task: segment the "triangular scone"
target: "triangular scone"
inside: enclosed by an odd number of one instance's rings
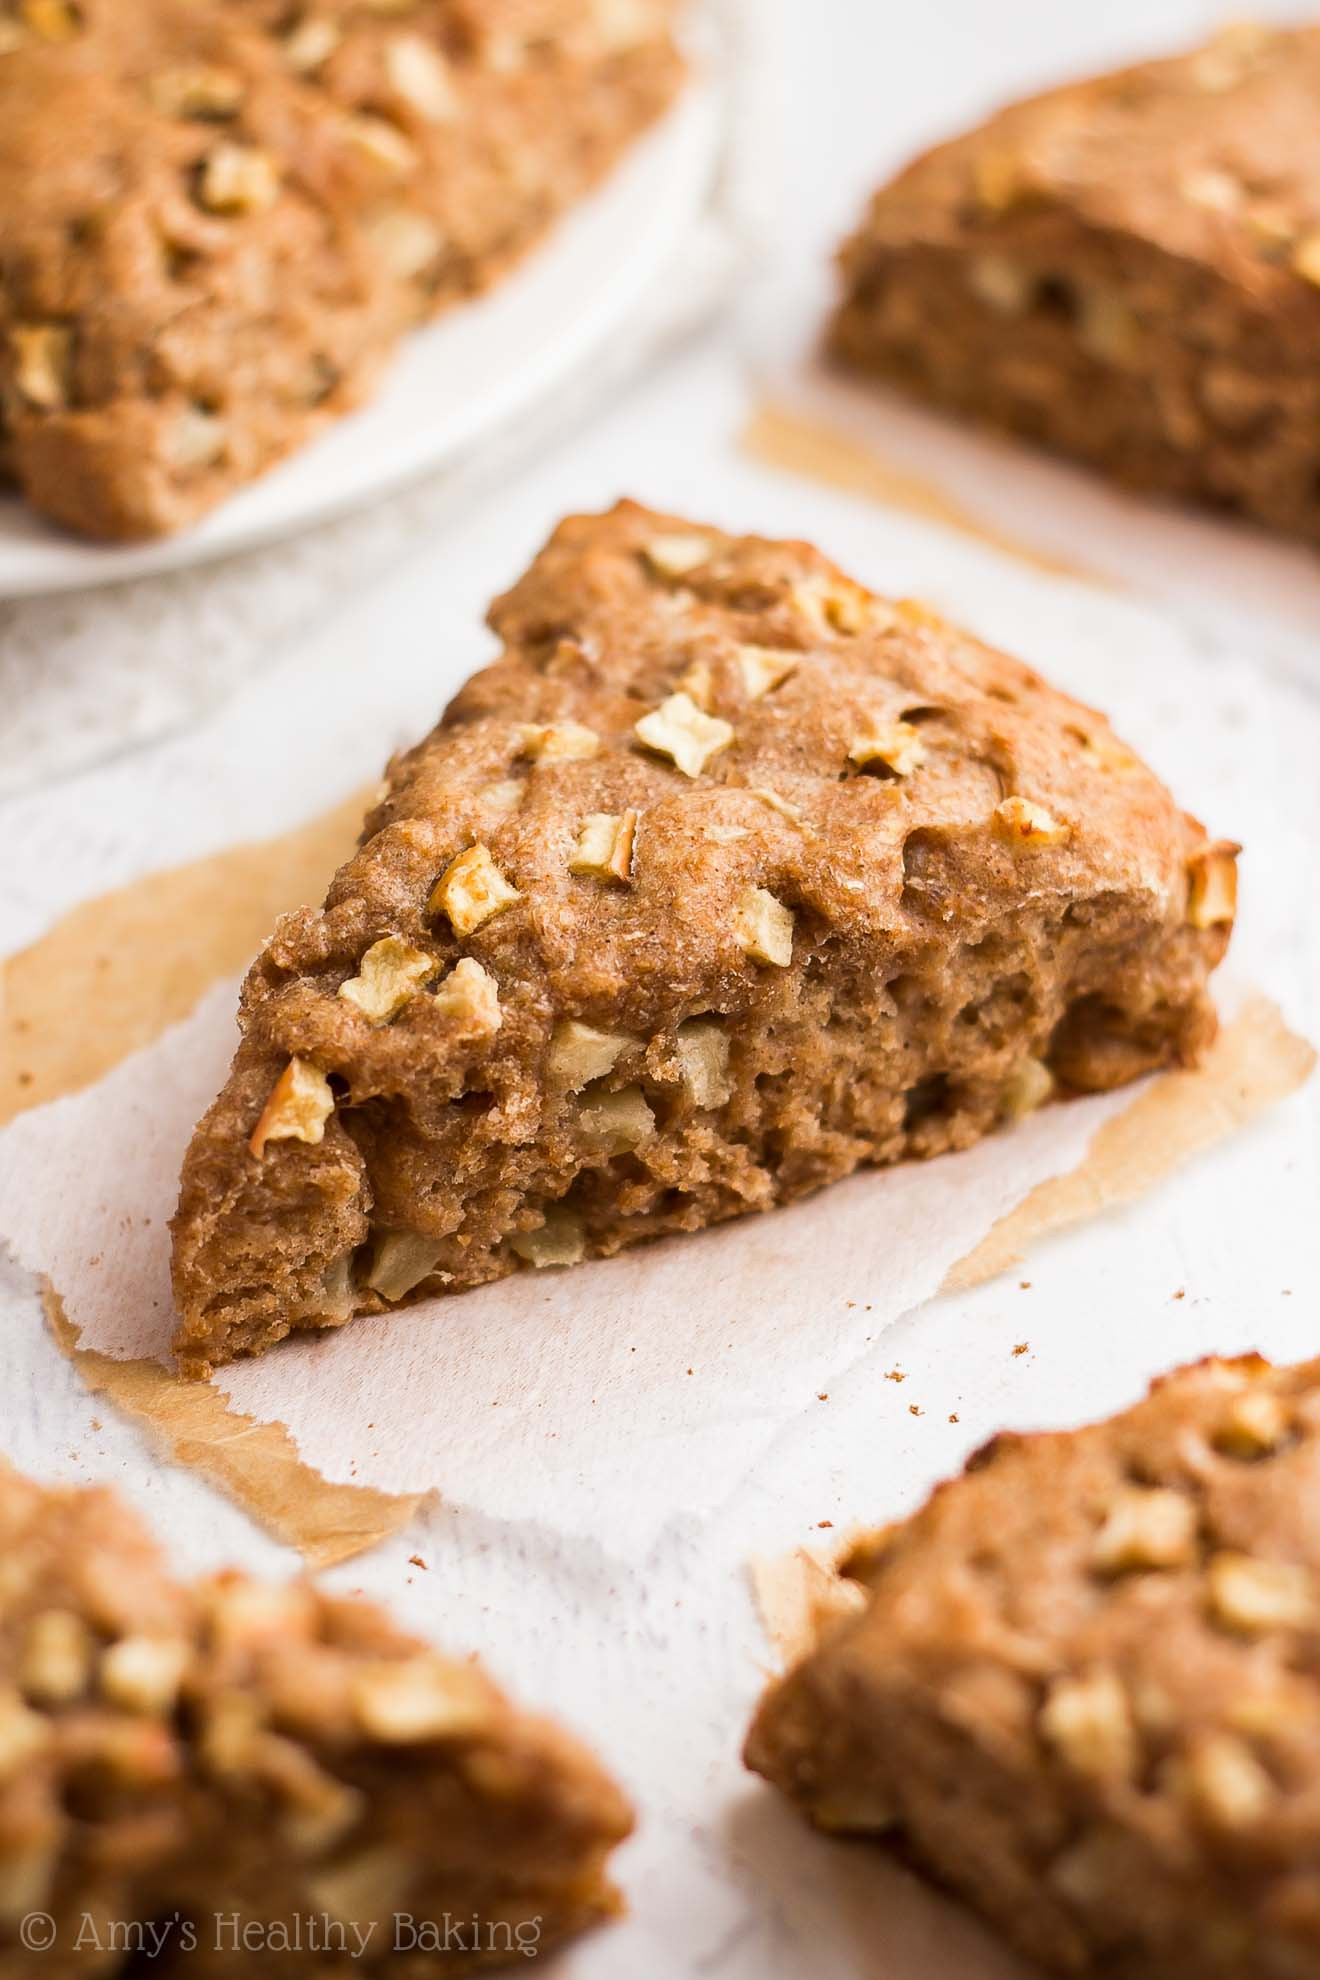
[[[129,1510],[108,1491],[44,1490],[0,1464],[0,1975],[39,1972],[25,1917],[50,1930],[41,1947],[81,1947],[52,1966],[59,1974],[138,1971],[125,1949],[153,1930],[168,1972],[265,1970],[260,1953],[280,1950],[271,1972],[434,1974],[507,1960],[515,1964],[618,1911],[606,1859],[632,1826],[627,1802],[590,1754],[552,1723],[521,1713],[472,1662],[449,1660],[401,1632],[373,1605],[232,1574],[185,1586],[169,1579],[159,1553]],[[319,1960],[309,1935],[319,1926],[321,1949],[353,1948],[351,1958]],[[435,1956],[448,1920],[447,1958]]]
[[[1215,1030],[1205,979],[1226,948],[1233,912],[1234,848],[1214,847],[1100,717],[921,607],[875,599],[807,545],[731,537],[624,504],[606,516],[570,519],[490,619],[506,651],[462,690],[433,734],[392,765],[387,791],[322,908],[287,916],[253,968],[242,999],[243,1038],[230,1079],[188,1151],[174,1230],[179,1361],[194,1376],[288,1334],[535,1265],[564,1264],[786,1201],[858,1168],[963,1147],[1054,1093],[1111,1087],[1159,1065],[1192,1061]]]

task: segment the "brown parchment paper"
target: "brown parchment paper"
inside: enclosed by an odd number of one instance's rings
[[[186,1015],[209,985],[246,965],[282,910],[322,896],[331,872],[352,850],[367,797],[361,793],[283,837],[238,847],[170,871],[159,872],[74,910],[36,944],[7,960],[0,975],[0,1121],[90,1084]],[[969,1286],[1010,1267],[1036,1238],[1125,1202],[1301,1084],[1316,1063],[1313,1048],[1290,1032],[1274,1005],[1257,996],[1229,1023],[1201,1070],[1167,1075],[1146,1087],[1096,1135],[1085,1160],[1072,1172],[1043,1184],[996,1225],[946,1280],[947,1289]],[[216,1390],[182,1383],[155,1363],[119,1361],[81,1347],[52,1290],[46,1310],[53,1337],[91,1388],[148,1432],[164,1450],[220,1487],[272,1532],[321,1566],[363,1551],[408,1522],[420,1500],[361,1487],[332,1485],[302,1461],[282,1424],[255,1422],[226,1407]]]
[[[1106,581],[1087,568],[1044,551],[1017,535],[996,529],[931,482],[883,458],[830,425],[769,401],[756,408],[741,432],[741,447],[750,457],[771,468],[820,482],[849,494],[859,495],[947,527],[1039,570],[1099,583]]]
[[[351,853],[371,793],[362,790],[286,836],[235,846],[208,858],[154,874],[72,910],[39,941],[0,965],[0,1125],[24,1110],[89,1085],[189,1013],[209,985],[247,965],[282,912],[322,896],[329,876]],[[218,1392],[204,1385],[181,1383],[156,1362],[119,1360],[81,1347],[54,1289],[47,1289],[44,1308],[52,1336],[91,1390],[144,1429],[156,1445],[218,1486],[273,1534],[320,1568],[359,1554],[408,1523],[419,1498],[330,1483],[301,1460],[284,1426],[253,1421],[229,1409]]]

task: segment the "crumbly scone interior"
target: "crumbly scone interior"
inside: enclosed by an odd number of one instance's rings
[[[767,1694],[748,1739],[746,1758],[828,1831],[884,1838],[988,1914],[1009,1938],[1052,1969],[1148,1976],[1176,1969],[1175,1950],[1195,1975],[1306,1972],[1318,1940],[1296,1853],[1311,1847],[1314,1783],[1320,1776],[1320,1533],[1313,1512],[1320,1455],[1320,1363],[1282,1370],[1250,1357],[1179,1370],[1124,1416],[1078,1433],[996,1439],[916,1514],[854,1547],[841,1569],[868,1599],[846,1604],[803,1661]]]
[[[1059,1092],[1104,1089],[1156,1065],[1195,1058],[1215,1023],[1204,985],[1231,921],[1232,849],[1212,848],[1104,722],[919,606],[874,599],[806,546],[725,537],[628,506],[569,524],[492,616],[506,654],[464,689],[433,736],[396,764],[359,856],[338,875],[324,909],[287,918],[248,979],[236,1071],[190,1153],[175,1235],[184,1363],[257,1350],[287,1332],[533,1265],[566,1263],[788,1200],[857,1168],[961,1147]]]

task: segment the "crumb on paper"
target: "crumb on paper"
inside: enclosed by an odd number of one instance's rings
[[[949,1414],[948,1421],[951,1424],[957,1424],[960,1420],[958,1413],[954,1412]]]
[[[418,1554],[414,1554],[409,1557],[409,1564],[423,1571],[428,1571],[428,1565],[424,1559]]]
[[[908,1404],[909,1414],[915,1417],[924,1416],[924,1410],[916,1404]]]
[[[905,1373],[896,1367],[886,1373],[884,1379],[891,1382],[897,1383],[901,1383],[907,1379]]]
[[[1012,1350],[1013,1357],[1020,1357],[1029,1351],[1029,1342],[1022,1342],[1015,1345]]]

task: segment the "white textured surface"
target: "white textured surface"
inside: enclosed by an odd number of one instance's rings
[[[948,1906],[870,1853],[814,1840],[741,1773],[736,1752],[766,1657],[741,1578],[746,1559],[901,1512],[998,1427],[1073,1422],[1128,1401],[1157,1367],[1215,1348],[1312,1353],[1320,1294],[1314,1211],[1320,1187],[1320,1113],[1315,1086],[1233,1143],[1201,1159],[1150,1198],[1042,1247],[1022,1274],[911,1315],[784,1426],[740,1487],[710,1519],[681,1518],[627,1566],[534,1520],[509,1522],[441,1507],[333,1581],[370,1589],[439,1641],[485,1650],[503,1677],[589,1732],[638,1797],[643,1828],[620,1862],[634,1915],[562,1962],[576,1980],[1005,1980],[1021,1971]],[[1044,579],[936,530],[749,467],[731,445],[747,404],[734,341],[727,333],[668,366],[620,410],[533,469],[284,654],[273,656],[225,712],[186,736],[0,808],[0,948],[30,939],[60,909],[142,870],[293,822],[370,775],[390,743],[416,731],[487,648],[475,625],[489,591],[513,576],[557,514],[629,492],[737,526],[811,535],[873,582],[932,597],[1105,707],[1210,824],[1245,840],[1242,960],[1312,1036],[1320,1035],[1316,846],[1320,841],[1320,708],[1298,686],[1261,672],[1255,643],[1210,638],[1218,568],[1206,559],[1204,613],[1188,635],[1138,600]],[[810,271],[854,211],[873,172],[999,94],[1190,32],[1211,15],[1189,0],[1113,0],[1105,9],[1061,9],[1054,0],[942,0],[895,21],[871,0],[790,5],[791,167],[776,279]],[[119,1480],[190,1569],[232,1557],[277,1566],[287,1558],[195,1480],[153,1461],[136,1436],[89,1399],[43,1334],[32,1284],[0,1261],[0,1401],[8,1450],[39,1474]],[[373,681],[366,719],[328,705],[356,668]],[[207,769],[223,747],[224,780]]]

